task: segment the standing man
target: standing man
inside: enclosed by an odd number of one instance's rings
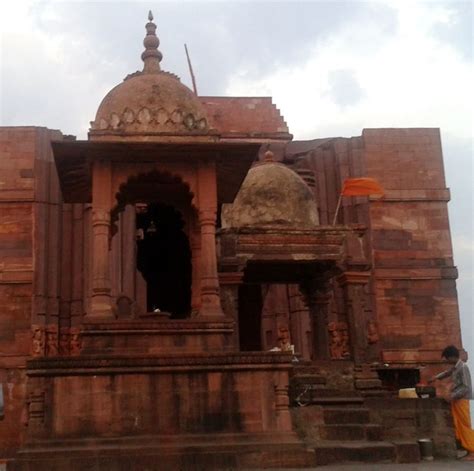
[[[453,383],[450,393],[446,400],[451,403],[451,407],[456,435],[462,446],[468,453],[463,459],[466,461],[474,461],[474,431],[471,423],[469,402],[473,397],[471,378],[468,366],[460,359],[459,350],[453,345],[447,347],[443,350],[442,355],[452,367],[434,377],[429,381],[430,383],[450,377]]]

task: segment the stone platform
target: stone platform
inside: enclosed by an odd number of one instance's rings
[[[221,353],[142,355],[83,355],[79,357],[42,358],[28,362],[28,425],[25,445],[17,455],[14,469],[37,471],[99,469],[109,470],[138,469],[201,469],[229,467],[258,467],[270,462],[274,466],[310,466],[314,464],[314,452],[308,451],[292,430],[288,396],[288,383],[292,354],[253,352],[249,353]]]
[[[170,435],[151,436],[141,436],[131,439],[107,439],[83,441],[67,441],[55,443],[39,443],[19,453],[15,461],[9,469],[16,471],[62,471],[66,470],[77,471],[87,470],[104,471],[146,470],[151,471],[174,470],[189,470],[251,468],[266,467],[270,466],[278,468],[282,467],[305,468],[316,465],[314,451],[304,447],[296,437],[286,434],[268,432],[258,434],[190,434],[184,437],[178,437]]]

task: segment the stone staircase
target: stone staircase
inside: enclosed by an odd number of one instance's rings
[[[316,465],[352,462],[411,463],[420,461],[419,450],[417,442],[397,441],[385,441],[382,425],[372,422],[370,410],[365,404],[365,394],[355,389],[334,389],[327,375],[317,366],[296,367],[290,383],[290,401],[293,406],[292,415],[296,430],[307,446],[315,450]],[[374,381],[372,391],[379,389]]]

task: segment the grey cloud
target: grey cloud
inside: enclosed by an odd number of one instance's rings
[[[290,64],[295,67],[305,61],[314,45],[336,35],[355,22],[377,23],[388,36],[397,30],[396,16],[391,9],[375,2],[164,2],[145,4],[141,2],[61,2],[45,1],[34,3],[29,14],[36,28],[54,41],[65,54],[57,64],[26,30],[18,36],[4,37],[2,64],[2,106],[0,117],[2,124],[32,124],[60,128],[67,132],[83,137],[102,97],[128,74],[141,68],[142,42],[148,7],[153,9],[164,56],[163,68],[179,75],[185,84],[190,85],[183,44],[188,43],[201,95],[216,95],[225,93],[229,80],[237,74],[244,74],[253,79],[266,75],[280,64]]]
[[[353,71],[349,70],[335,70],[328,73],[328,84],[329,88],[327,94],[333,102],[342,107],[354,105],[358,103],[364,96],[364,92],[355,76]]]
[[[141,42],[148,8],[153,8],[164,55],[164,67],[187,79],[188,73],[182,44],[187,43],[191,51],[202,94],[223,94],[230,77],[242,72],[255,79],[282,64],[298,66],[307,57],[312,47],[320,41],[334,35],[353,22],[375,23],[383,35],[390,35],[396,31],[397,19],[393,9],[376,2],[268,2],[258,1],[253,2],[165,2],[146,4],[135,2],[80,2],[54,3],[54,11],[59,19],[51,20],[44,13],[48,8],[52,8],[50,3],[40,3],[32,10],[38,26],[52,34],[64,35],[71,39],[78,37],[87,42],[91,51],[114,61],[120,60],[127,68],[127,72],[140,67]]]
[[[474,37],[472,16],[473,12],[473,5],[472,1],[456,1],[451,0],[445,4],[453,14],[452,22],[446,23],[437,23],[432,32],[433,36],[444,44],[449,44],[459,52],[464,58],[472,61],[473,57],[473,37]]]

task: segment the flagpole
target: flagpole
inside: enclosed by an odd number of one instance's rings
[[[194,74],[190,58],[187,46],[188,45],[184,44],[187,60],[190,73],[192,81],[193,88],[195,95],[198,95],[195,77]]]
[[[342,200],[342,195],[343,197],[342,190],[341,193],[340,193],[336,209],[332,225],[334,226],[336,223],[337,218],[340,208]]]

